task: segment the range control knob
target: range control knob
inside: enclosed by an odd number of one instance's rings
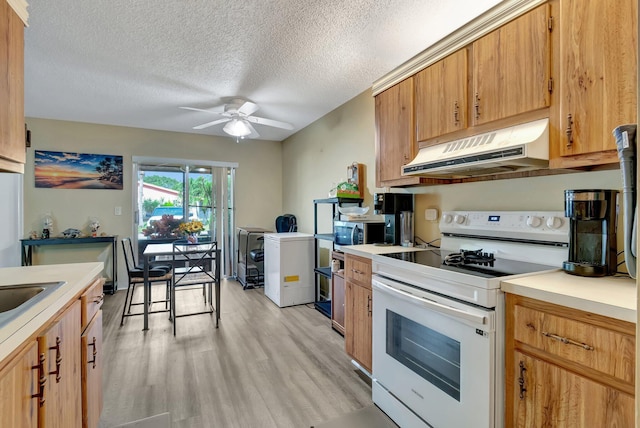
[[[536,216],[529,216],[527,219],[527,226],[531,227],[532,228],[536,228],[540,227],[542,223],[542,219],[540,217]]]
[[[465,222],[466,218],[466,216],[460,214],[456,214],[454,217],[454,219],[455,223],[459,224],[463,224]]]
[[[448,224],[452,222],[453,218],[451,214],[443,214],[442,219],[443,222]]]
[[[546,224],[550,229],[559,229],[563,224],[563,219],[559,217],[553,216],[552,216],[547,219]]]

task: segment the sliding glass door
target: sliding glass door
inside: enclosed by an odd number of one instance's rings
[[[184,237],[179,228],[181,223],[196,220],[202,224],[203,230],[198,233],[198,239],[202,241],[217,241],[222,251],[224,263],[220,268],[225,277],[232,274],[232,257],[235,252],[233,234],[234,227],[233,194],[236,164],[169,159],[134,158],[134,175],[137,185],[133,200],[134,206],[134,238],[140,255],[149,242],[170,242]]]

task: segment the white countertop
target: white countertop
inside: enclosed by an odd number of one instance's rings
[[[103,262],[92,262],[90,263],[80,263],[0,268],[0,286],[7,285],[64,281],[67,282],[54,292],[0,328],[0,362],[34,333],[72,299],[101,274],[103,267]]]
[[[568,274],[563,271],[558,271],[549,273],[522,277],[501,282],[501,289],[505,292],[532,298],[629,322],[637,323],[636,304],[637,300],[635,280],[628,277],[618,276],[599,277],[597,278],[577,276]]]
[[[372,255],[396,253],[398,252],[402,252],[423,251],[425,249],[417,247],[389,246],[385,246],[370,244],[361,244],[363,245],[341,246],[339,250],[346,253],[368,258],[371,258]]]

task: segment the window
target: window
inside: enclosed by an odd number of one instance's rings
[[[178,229],[180,223],[193,220],[199,220],[205,228],[199,234],[198,239],[205,241],[214,240],[218,242],[222,252],[224,263],[220,270],[225,275],[232,275],[231,265],[234,248],[233,232],[234,228],[234,181],[237,164],[169,159],[134,158],[134,175],[137,183],[136,192],[133,198],[135,207],[134,229],[139,255],[150,242],[164,243],[170,242],[183,237]]]

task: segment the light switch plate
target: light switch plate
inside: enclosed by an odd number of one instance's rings
[[[114,210],[114,214],[117,216],[123,215],[122,214],[122,207],[120,206],[116,206]]]

